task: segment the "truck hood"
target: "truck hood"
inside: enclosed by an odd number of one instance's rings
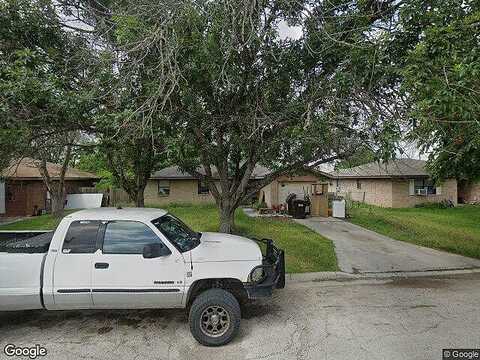
[[[262,260],[262,254],[260,248],[256,242],[247,238],[239,236],[221,233],[203,232],[200,241],[202,242],[191,251],[193,262],[206,262],[229,261],[249,261]]]

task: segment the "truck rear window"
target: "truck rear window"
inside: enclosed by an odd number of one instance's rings
[[[89,253],[94,253],[96,250],[96,243],[97,235],[101,221],[95,221],[83,220],[81,221],[73,221],[70,225],[65,238],[62,250],[62,253],[68,254]]]

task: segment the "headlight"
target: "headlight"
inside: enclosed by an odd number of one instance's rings
[[[264,274],[264,269],[262,268],[256,268],[251,272],[250,276],[250,280],[255,283],[257,283],[263,280]]]

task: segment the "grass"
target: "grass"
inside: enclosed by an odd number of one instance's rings
[[[271,238],[277,243],[279,247],[285,250],[287,272],[294,273],[324,271],[337,271],[337,264],[332,242],[309,229],[288,219],[256,218],[248,217],[240,208],[236,213],[235,222],[236,232],[243,236],[261,238]],[[212,205],[197,205],[193,206],[177,205],[172,205],[165,208],[197,231],[218,231],[219,219],[216,207]]]
[[[480,259],[480,206],[468,205],[445,209],[435,208],[411,208],[393,209],[357,204],[350,210],[351,222],[395,239],[427,247]]]
[[[240,208],[236,214],[236,231],[241,235],[262,238],[271,238],[285,251],[287,272],[294,273],[326,271],[334,271],[338,269],[332,242],[309,229],[288,219],[256,218],[249,218]],[[217,209],[214,205],[171,205],[163,207],[181,219],[195,230],[205,232],[218,232],[219,220]],[[17,230],[54,229],[60,220],[48,215],[38,216],[8,225],[0,226],[0,230]]]
[[[53,216],[49,214],[45,215],[32,217],[19,221],[5,225],[0,225],[0,230],[51,230],[56,228],[61,219]],[[72,210],[68,210],[64,213],[67,214],[73,212]]]

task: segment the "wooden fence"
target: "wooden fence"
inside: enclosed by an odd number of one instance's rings
[[[123,205],[131,203],[131,201],[127,193],[122,189],[110,189],[109,195],[110,205],[111,206],[116,206]]]

